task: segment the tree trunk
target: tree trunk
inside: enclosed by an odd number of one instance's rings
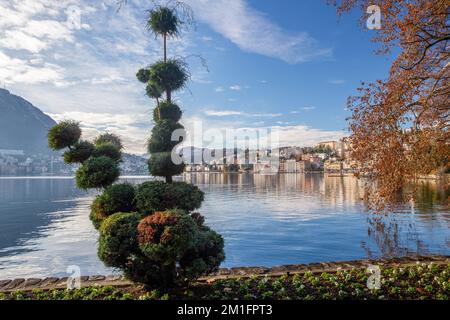
[[[164,62],[167,62],[167,34],[165,34],[163,35],[164,43]]]
[[[164,42],[164,61],[166,64],[167,60],[167,35],[166,32],[163,36]],[[171,93],[168,89],[166,92],[166,98],[167,102],[171,102]]]
[[[172,183],[173,181],[172,176],[166,176],[165,179],[166,179],[166,183]]]

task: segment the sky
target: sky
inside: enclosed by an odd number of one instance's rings
[[[279,136],[280,145],[311,146],[321,141],[336,140],[348,134],[346,119],[350,114],[346,107],[347,97],[356,94],[361,81],[367,82],[386,78],[392,57],[375,55],[376,44],[370,42],[375,31],[366,29],[359,21],[362,12],[357,10],[339,19],[334,7],[328,5],[325,0],[185,0],[191,7],[197,22],[195,27],[183,33],[182,37],[169,40],[169,56],[183,57],[191,67],[191,80],[186,88],[174,95],[183,112],[182,122],[190,133],[201,124],[202,130],[270,130]],[[100,132],[112,132],[121,135],[128,153],[143,154],[152,126],[152,111],[155,103],[145,96],[145,86],[136,80],[135,73],[142,68],[162,58],[162,42],[145,31],[145,10],[151,7],[151,0],[131,0],[118,11],[116,0],[0,0],[0,83],[12,93],[22,96],[56,120],[73,119],[81,122],[84,138],[91,139]]]

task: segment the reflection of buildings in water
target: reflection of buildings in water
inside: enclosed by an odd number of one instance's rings
[[[324,176],[324,189],[323,191],[326,198],[329,199],[330,203],[334,205],[340,205],[344,204],[352,206],[362,201],[364,194],[364,190],[359,179],[350,176],[340,177],[334,177]]]

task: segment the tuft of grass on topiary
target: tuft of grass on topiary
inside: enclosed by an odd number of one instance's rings
[[[132,255],[138,250],[137,233],[137,227],[141,217],[135,213],[115,213],[104,220],[99,230],[100,232],[98,252],[100,259],[104,262],[106,266],[113,267],[120,267],[125,268]]]
[[[156,35],[163,35],[174,36],[179,33],[179,29],[182,23],[178,18],[174,11],[169,8],[161,6],[159,6],[154,9],[148,11],[146,30],[150,31]]]
[[[111,133],[104,133],[100,135],[94,140],[94,143],[97,147],[106,144],[111,144],[115,146],[120,150],[124,149],[123,148],[123,145],[120,138],[116,135]]]
[[[51,128],[48,133],[48,143],[51,149],[55,150],[59,150],[73,146],[77,143],[81,136],[81,130],[78,122],[70,120],[66,121],[63,121]]]
[[[102,156],[110,158],[115,161],[120,161],[122,157],[122,154],[120,150],[117,146],[117,145],[110,143],[106,143],[98,145],[97,145],[94,150],[92,155],[95,157],[102,157]]]
[[[86,190],[93,188],[104,188],[109,186],[113,184],[118,178],[120,174],[120,170],[117,162],[110,158],[102,156],[104,157],[91,157],[77,170],[76,175],[76,183],[78,188]]]
[[[122,183],[120,184],[115,184],[105,189],[102,194],[98,195],[93,202],[91,206],[91,211],[90,218],[97,230],[99,228],[103,220],[112,215],[118,212],[132,212],[136,211],[134,204],[135,190],[134,186],[128,183]]]
[[[64,161],[69,164],[78,163],[83,163],[91,157],[94,151],[95,147],[91,142],[85,141],[80,141],[76,143],[70,149],[64,152],[63,157]]]
[[[138,186],[136,190],[135,203],[136,209],[141,213],[145,215],[149,215],[157,211],[164,211],[164,210],[177,208],[185,211],[190,212],[199,208],[204,199],[204,193],[196,186],[183,182],[176,182],[169,184],[159,181],[152,181],[150,182],[146,182]]]
[[[177,122],[181,119],[182,115],[182,111],[181,110],[177,104],[165,101],[160,103],[159,108],[155,108],[153,112],[153,117],[156,123],[158,121],[169,120],[173,122]]]

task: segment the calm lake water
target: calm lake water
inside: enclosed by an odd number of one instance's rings
[[[450,208],[443,202],[448,196],[437,186],[431,182],[423,184],[417,203],[399,206],[396,212],[386,217],[367,213],[362,201],[363,191],[354,177],[334,178],[317,174],[305,175],[290,174],[275,176],[249,175],[196,174],[183,176],[183,179],[196,184],[206,193],[206,199],[200,211],[207,219],[207,224],[224,236],[226,256],[223,266],[267,266],[303,263],[424,254],[437,254],[450,255]],[[97,256],[97,234],[88,217],[90,204],[96,193],[77,190],[73,178],[0,178],[0,279],[22,277],[67,276],[67,266],[78,265],[83,275],[110,274],[115,270],[105,268]],[[124,178],[130,182],[139,183],[150,179],[138,178]]]

